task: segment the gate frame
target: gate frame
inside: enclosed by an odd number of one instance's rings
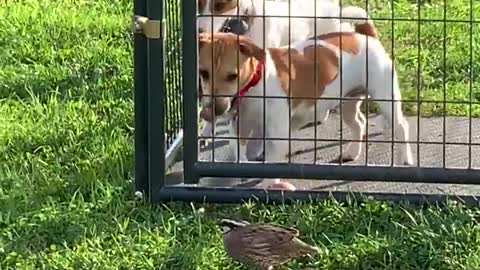
[[[165,124],[163,120],[165,116],[164,58],[164,45],[162,40],[164,28],[160,27],[160,39],[150,39],[139,33],[134,33],[134,72],[135,150],[135,190],[142,192],[151,202],[174,201],[225,203],[238,203],[253,199],[265,203],[280,202],[284,203],[296,200],[318,200],[333,198],[339,201],[346,201],[352,197],[356,199],[371,198],[382,201],[441,204],[453,200],[470,205],[480,205],[480,201],[474,196],[465,196],[412,193],[370,193],[327,191],[287,191],[246,188],[202,187],[197,186],[200,177],[250,177],[273,178],[294,178],[332,180],[369,181],[451,184],[480,184],[480,170],[440,168],[340,165],[287,164],[204,162],[198,160],[198,131],[197,110],[198,100],[197,91],[184,91],[188,89],[197,89],[197,66],[189,59],[197,59],[197,42],[182,42],[182,74],[190,74],[183,77],[182,85],[183,89],[183,107],[183,141],[184,185],[166,186]],[[196,40],[197,33],[196,20],[196,5],[184,5],[180,1],[182,18],[182,41]],[[152,20],[163,21],[163,0],[134,0],[134,14],[147,17]]]
[[[143,34],[138,32],[134,32],[134,90],[135,148],[135,190],[143,193],[147,198],[151,198],[153,194],[158,193],[164,184],[165,172],[165,124],[162,118],[165,114],[164,65],[163,61],[164,51],[164,45],[162,39],[165,33],[163,28],[159,26],[160,38],[148,38]],[[163,15],[163,1],[147,0],[134,0],[134,15],[143,16],[151,20],[161,22]],[[161,116],[161,121],[158,121],[158,116]]]

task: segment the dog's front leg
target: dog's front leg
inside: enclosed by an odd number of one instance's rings
[[[275,99],[268,102],[266,110],[266,119],[265,128],[266,132],[265,137],[265,151],[264,156],[266,162],[275,162],[277,163],[283,161],[289,149],[289,137],[290,121],[289,102],[281,99]]]
[[[238,125],[236,120],[232,119],[229,124],[229,134],[228,136],[229,146],[232,151],[232,153],[234,157],[234,161],[237,162],[243,162],[248,161],[246,153],[247,151],[247,145],[245,137],[246,137],[245,132],[242,132],[242,131],[241,127],[239,133],[237,129]]]
[[[340,161],[345,162],[349,162],[354,161],[360,156],[362,149],[362,144],[361,140],[363,140],[365,135],[366,125],[366,119],[364,115],[361,111],[362,100],[348,100],[343,103],[342,108],[342,119],[350,129],[352,133],[352,137],[353,141],[349,143],[342,154],[335,160],[332,162],[339,163]]]
[[[207,137],[213,137],[213,123],[206,121],[204,121],[204,125],[201,131],[200,136],[205,138],[202,138],[201,143],[202,144],[205,146],[207,146],[211,140],[212,139]]]

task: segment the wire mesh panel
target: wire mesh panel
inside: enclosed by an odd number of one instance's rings
[[[169,1],[164,1],[164,17],[166,26],[165,53],[164,58],[166,70],[165,71],[165,84],[166,98],[165,103],[166,113],[164,117],[165,121],[165,127],[167,135],[166,143],[168,148],[172,145],[182,129],[182,87],[181,83],[182,79],[181,57],[182,53],[181,48],[181,22],[180,1],[176,0],[171,0]]]
[[[470,89],[474,88],[473,67],[468,63],[476,57],[472,51],[475,32],[474,7],[452,2],[421,3],[384,1],[372,3],[358,1],[349,3],[342,3],[344,7],[353,6],[364,8],[378,30],[379,38],[385,49],[395,62],[390,77],[384,75],[384,80],[395,81],[392,77],[397,77],[402,95],[401,99],[391,103],[391,98],[376,98],[369,95],[363,105],[363,112],[382,114],[378,106],[390,103],[392,107],[401,102],[402,111],[407,117],[410,128],[408,136],[415,157],[412,165],[416,167],[458,167],[469,168],[476,167],[471,157],[471,150],[476,144],[472,142],[470,110],[475,111],[476,104],[472,103]],[[344,122],[337,119],[329,125],[317,125],[303,132],[288,131],[288,138],[275,138],[279,140],[288,139],[289,143],[287,156],[284,161],[309,164],[326,163],[340,155],[346,143],[350,142]],[[406,143],[394,138],[383,139],[381,135],[390,135],[395,132],[395,125],[388,131],[383,129],[384,122],[395,122],[390,119],[378,119],[372,115],[365,118],[365,133],[369,133],[363,141],[365,150],[360,158],[355,158],[355,163],[362,166],[375,165],[394,166],[395,147]],[[224,8],[223,21],[227,22],[232,16],[227,14],[229,10],[225,1],[212,1],[213,6],[209,7],[202,6],[204,13],[198,18],[203,31],[219,32],[218,25],[223,25],[220,11],[216,12],[214,7]],[[303,4],[287,3],[297,1],[267,1],[265,16],[271,22],[283,23],[269,14],[268,5],[280,7],[284,4],[291,6],[282,16],[289,21],[288,26],[297,20],[305,21],[308,14],[301,16],[291,16],[291,7],[298,7]],[[330,23],[331,19],[320,18],[322,14],[311,14],[317,18],[312,29],[315,33],[310,37],[325,34],[325,26],[320,33],[321,25]],[[282,46],[294,46],[301,44],[302,40],[292,41],[291,27],[285,26],[289,29],[274,34],[285,35]],[[339,97],[318,96],[309,98],[319,100],[327,98],[344,100],[352,89],[345,89],[339,85]],[[205,151],[210,161],[225,161],[215,146]],[[365,54],[364,81],[365,88],[369,88],[369,81],[375,76],[368,72],[368,61],[369,53]],[[342,118],[343,105],[336,108],[319,108],[314,105],[311,114],[316,118],[315,110],[327,110],[334,109],[339,118]],[[290,92],[284,96],[290,97],[291,106],[285,108],[289,110],[288,119],[281,120],[290,122],[295,95]],[[227,95],[221,96],[222,89],[216,89],[213,84],[211,94],[217,95],[212,99],[230,98]],[[452,134],[449,139],[448,131],[463,131],[463,127],[467,129],[460,143],[459,136]],[[469,125],[455,128],[455,124],[461,125],[460,119],[448,116],[464,116]],[[245,35],[259,46],[265,45],[265,39],[255,41],[256,35]],[[247,10],[238,9],[234,15],[254,17],[259,15],[244,14]],[[210,137],[214,145],[216,140],[233,138],[218,135]],[[312,1],[314,10],[320,5],[328,1]],[[448,50],[456,52],[452,55],[452,65],[448,64]],[[318,151],[318,148],[337,148],[336,151]],[[381,155],[368,156],[377,147]],[[449,9],[459,13],[447,18]],[[248,136],[244,139],[266,140],[264,138]],[[276,28],[263,26],[269,31],[280,31]],[[288,79],[288,86],[292,84],[293,73]],[[239,81],[239,93],[245,83]],[[421,120],[435,115],[438,119]],[[439,158],[433,158],[431,153],[440,154]],[[312,65],[313,69],[322,69],[322,66]],[[247,95],[252,99],[266,97]],[[347,79],[341,79],[338,84],[344,84]],[[315,84],[319,79],[315,77],[311,83]],[[314,42],[326,42],[315,38]],[[455,55],[463,60],[454,60]],[[258,26],[251,31],[259,31]],[[292,64],[290,55],[288,66]],[[301,98],[301,102],[306,100],[305,96]],[[345,71],[338,74],[341,78]],[[246,3],[239,3],[240,8]]]
[[[176,85],[180,76],[172,75],[173,88],[183,90],[183,114],[167,111],[176,119],[176,113],[183,117],[185,134],[183,163],[185,183],[212,186],[225,186],[228,180],[239,179],[238,186],[251,181],[255,188],[271,188],[265,179],[287,179],[300,190],[317,191],[330,186],[323,180],[353,181],[346,184],[353,188],[357,181],[423,182],[421,188],[435,184],[480,184],[480,160],[475,154],[480,145],[477,112],[479,108],[476,67],[479,63],[477,38],[480,31],[475,17],[480,14],[480,4],[473,1],[437,1],[379,0],[373,1],[291,0],[197,0],[197,6],[182,4],[182,57],[183,85]],[[208,193],[221,201],[226,201],[215,194],[215,190],[199,189],[197,196],[191,188],[185,191],[176,186],[161,198],[199,198]],[[259,196],[255,191],[238,190],[239,194]],[[218,189],[219,194],[230,196],[228,192]],[[381,184],[387,191],[393,191],[387,184]],[[470,191],[479,193],[478,187],[471,187]],[[420,187],[412,184],[410,192]],[[364,187],[362,192],[375,191]],[[176,90],[166,94],[175,96]],[[306,183],[305,179],[318,180]]]

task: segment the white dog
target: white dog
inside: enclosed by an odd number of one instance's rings
[[[240,138],[251,138],[265,135],[267,141],[265,147],[265,161],[276,162],[283,160],[288,151],[289,127],[294,131],[314,121],[316,104],[317,119],[327,119],[329,110],[340,105],[340,96],[347,97],[352,90],[365,89],[372,99],[387,100],[396,100],[393,104],[389,101],[377,102],[388,126],[393,125],[395,129],[395,136],[403,142],[396,161],[407,166],[413,164],[409,135],[409,126],[402,113],[400,100],[401,96],[396,74],[391,60],[380,42],[376,37],[376,28],[369,22],[356,26],[356,32],[342,32],[330,33],[294,44],[291,49],[285,47],[263,50],[248,38],[228,33],[201,34],[199,38],[199,59],[200,75],[203,89],[209,95],[217,95],[214,99],[208,96],[202,97],[202,104],[207,115],[211,113],[219,116],[233,114],[235,121],[231,121],[231,136],[236,136],[238,123]],[[356,160],[361,153],[365,130],[365,117],[360,109],[361,99],[343,101],[343,120],[352,132],[353,138],[339,158],[344,162]],[[246,140],[240,140],[240,161],[246,160]],[[263,104],[266,98],[266,126],[263,134]],[[237,158],[237,140],[231,140],[231,145]],[[237,98],[237,82],[242,89]],[[213,79],[215,89],[211,88]],[[237,63],[236,54],[240,55]],[[263,88],[264,82],[266,86],[265,93]],[[264,98],[248,98],[250,96]]]
[[[232,0],[198,0],[198,8],[200,16],[208,16],[198,18],[199,32],[232,32],[240,35],[244,35],[254,42],[260,48],[276,48],[307,39],[319,35],[339,31],[353,31],[352,24],[365,21],[368,17],[367,12],[359,7],[349,6],[340,8],[337,0]],[[200,136],[212,136],[213,128],[211,122],[206,121]],[[339,17],[344,18],[340,22]]]

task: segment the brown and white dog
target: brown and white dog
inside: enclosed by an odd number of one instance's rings
[[[364,18],[365,10],[358,7],[346,7],[340,8],[337,0],[311,0],[307,1],[301,0],[197,0],[199,17],[197,21],[199,32],[225,32],[224,28],[228,25],[228,21],[240,17],[245,25],[244,33],[239,33],[235,31],[230,31],[236,34],[244,34],[262,47],[265,42],[265,47],[277,47],[288,44],[289,35],[292,43],[304,37],[311,37],[315,35],[314,30],[314,25],[317,24],[316,35],[321,34],[328,30],[332,30],[332,25],[336,27],[339,15],[342,15],[344,21],[348,23],[349,17],[356,17],[361,10],[360,18]],[[289,34],[289,25],[292,28]]]
[[[353,31],[352,24],[366,21],[368,17],[367,13],[363,8],[352,6],[339,7],[338,0],[197,0],[199,17],[197,26],[200,32],[230,32],[240,35],[244,35],[259,47],[264,48],[276,48],[311,38],[318,35],[339,31]],[[200,136],[212,136],[213,125],[207,121]]]
[[[265,162],[278,162],[283,160],[288,151],[289,126],[294,131],[314,121],[316,104],[317,119],[327,119],[329,110],[340,105],[340,96],[345,97],[354,90],[366,89],[368,94],[378,104],[389,128],[393,123],[395,136],[403,142],[397,157],[396,163],[407,165],[413,164],[409,134],[409,126],[402,113],[400,100],[401,96],[396,73],[391,59],[376,36],[377,31],[371,22],[356,26],[356,32],[335,32],[296,43],[291,47],[271,48],[264,50],[245,37],[227,33],[204,33],[199,36],[199,64],[202,87],[208,95],[202,97],[203,112],[202,116],[207,117],[211,113],[217,116],[236,115],[231,123],[231,136],[237,136],[237,123],[239,128],[238,133],[241,138],[266,137]],[[340,157],[344,162],[356,160],[361,154],[366,125],[364,114],[360,111],[361,100],[343,100],[343,121],[352,130],[353,138]],[[232,139],[230,143],[235,154],[242,161],[246,160],[246,141],[240,141],[240,153],[237,153],[237,141]],[[263,117],[264,109],[266,122],[265,133],[263,135]],[[237,92],[237,83],[241,90]],[[217,96],[212,99],[209,95]]]

